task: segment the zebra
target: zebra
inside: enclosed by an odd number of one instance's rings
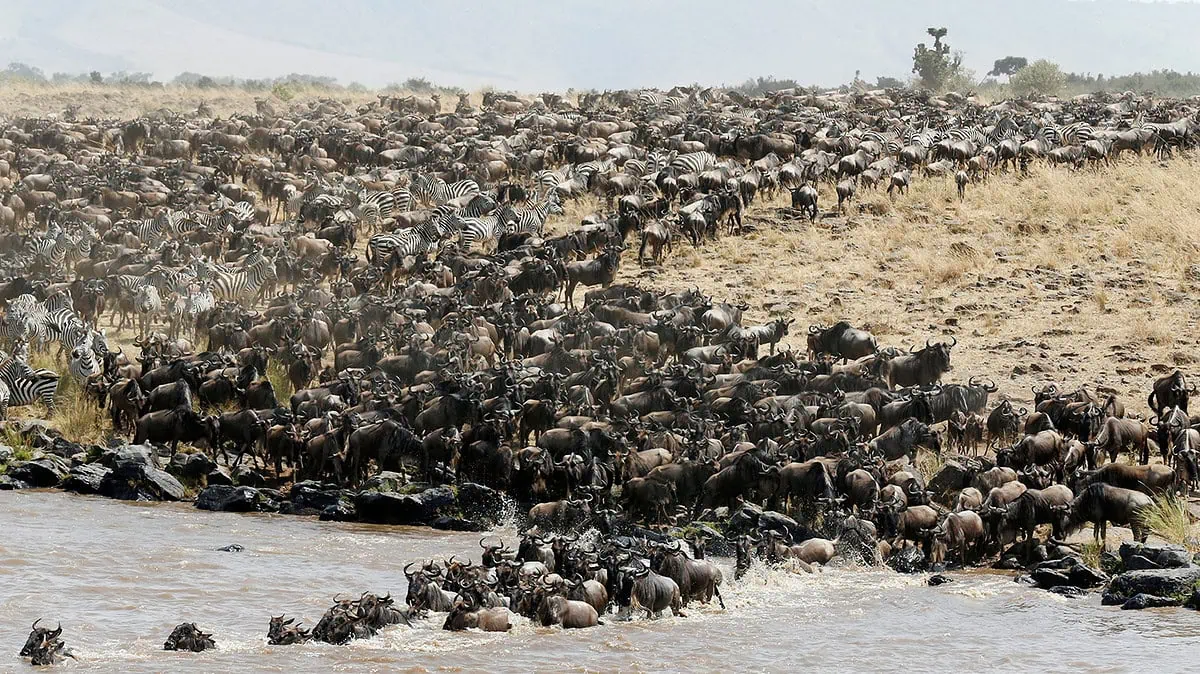
[[[717,157],[713,153],[706,151],[697,151],[676,156],[671,162],[670,166],[680,174],[698,174],[716,168],[718,163]]]
[[[500,237],[506,233],[507,229],[505,221],[499,216],[494,215],[475,218],[464,218],[455,216],[459,222],[458,227],[460,239],[460,246],[463,252],[470,250],[475,243],[479,243],[482,249],[489,243],[496,244]]]
[[[93,334],[89,333],[86,338],[72,349],[68,363],[68,371],[71,376],[81,380],[86,380],[102,371],[102,360],[98,359],[93,346]]]
[[[506,206],[502,214],[503,219],[509,223],[508,228],[511,233],[516,234],[530,233],[541,238],[545,223],[549,214],[562,215],[563,210],[554,193],[550,192],[542,203],[530,209],[519,211]]]
[[[443,179],[422,174],[417,174],[410,189],[413,197],[418,200],[428,204],[439,205],[460,197],[482,192],[477,183],[470,179],[458,181],[452,184],[447,184]]]
[[[477,194],[468,204],[456,210],[455,215],[464,218],[479,218],[493,213],[497,210],[498,206],[497,202],[490,196],[483,194]]]
[[[222,301],[234,301],[243,302],[252,299],[254,295],[260,293],[265,286],[276,279],[275,260],[262,255],[261,251],[256,251],[240,271],[228,271],[221,269],[210,263],[210,271],[212,275],[214,296]]]
[[[364,222],[369,227],[373,229],[384,219],[392,216],[395,208],[396,198],[394,194],[388,191],[370,192],[363,188],[358,194],[359,204],[358,208]]]
[[[49,370],[41,369],[35,370],[28,365],[0,351],[0,380],[8,390],[7,402],[1,413],[6,416],[8,406],[25,406],[39,401],[43,403],[49,413],[55,408],[55,401],[60,375]]]
[[[394,232],[373,235],[368,241],[367,248],[368,263],[379,266],[387,266],[394,259],[399,259],[411,255],[422,255],[435,251],[442,238],[437,223],[431,219],[413,227]]]
[[[200,316],[214,308],[216,304],[216,300],[208,283],[202,282],[191,284],[185,291],[173,294],[168,303],[169,314],[168,318],[170,338],[174,339],[179,337],[183,325],[192,325],[193,335],[197,334],[196,322]]]
[[[151,284],[147,284],[139,287],[134,297],[134,306],[139,322],[139,334],[143,336],[148,334],[155,318],[162,308],[162,301],[157,287]]]

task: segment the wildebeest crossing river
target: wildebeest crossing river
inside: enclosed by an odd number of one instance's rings
[[[71,671],[174,672],[253,671],[703,671],[781,671],[799,666],[870,672],[902,666],[906,671],[958,671],[965,668],[1022,671],[1186,671],[1193,667],[1200,638],[1200,621],[1189,611],[1135,612],[1100,606],[1097,593],[1074,601],[1014,582],[1010,576],[978,573],[957,576],[954,584],[927,588],[924,577],[876,570],[830,569],[815,576],[756,568],[724,589],[727,609],[691,607],[687,617],[622,622],[609,615],[599,629],[562,631],[518,620],[512,633],[444,632],[437,614],[415,627],[388,627],[377,637],[338,647],[315,643],[288,647],[267,646],[265,634],[269,616],[287,612],[312,626],[336,593],[405,593],[404,563],[413,559],[478,554],[477,535],[447,533],[424,529],[326,523],[294,517],[202,513],[182,504],[136,504],[50,492],[0,492],[0,645],[0,670],[13,671],[25,667],[15,653],[36,617],[62,620],[79,661],[66,665]],[[163,639],[179,621],[195,622],[215,634],[219,649],[196,655],[163,652]],[[231,542],[246,546],[240,554],[216,551]],[[514,530],[493,532],[512,539]]]

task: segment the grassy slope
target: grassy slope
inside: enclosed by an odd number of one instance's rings
[[[1031,386],[1046,381],[1115,389],[1132,413],[1145,412],[1144,397],[1154,377],[1196,359],[1195,313],[1200,267],[1191,266],[1199,246],[1200,160],[1178,158],[1165,167],[1152,160],[1130,158],[1110,170],[1077,172],[1038,167],[1029,178],[998,174],[985,184],[970,186],[965,202],[959,203],[951,179],[918,179],[910,193],[891,202],[883,192],[859,194],[867,213],[853,206],[844,217],[827,217],[815,225],[774,217],[786,197],[752,206],[747,219],[758,231],[695,249],[680,241],[662,269],[641,269],[636,262],[637,241],[630,240],[620,278],[664,290],[696,285],[715,298],[749,303],[749,323],[780,316],[797,318],[787,344],[802,350],[807,324],[846,319],[875,333],[881,343],[906,347],[932,339],[957,337],[950,380],[965,380],[970,374],[994,377],[1003,395],[1029,400]],[[821,205],[827,210],[837,199],[823,187]],[[588,210],[591,204],[578,204],[569,215]]]

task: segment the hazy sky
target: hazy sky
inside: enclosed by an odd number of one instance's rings
[[[146,71],[165,81],[184,70],[219,76],[264,77],[300,72],[377,85],[422,76],[439,83],[471,87],[487,84],[524,90],[666,86],[678,83],[732,84],[754,76],[790,77],[808,85],[848,82],[859,69],[868,81],[879,75],[908,77],[913,47],[929,25],[948,26],[950,45],[965,52],[967,65],[982,74],[1003,55],[1050,58],[1069,70],[1111,74],[1159,68],[1200,71],[1200,51],[1193,46],[1200,29],[1200,6],[1195,3],[1152,3],[1123,0],[753,0],[456,0],[203,0],[0,0],[0,63],[23,61],[51,72]]]

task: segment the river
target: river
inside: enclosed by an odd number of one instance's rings
[[[687,616],[609,623],[599,628],[567,632],[537,627],[520,618],[510,634],[443,633],[439,616],[413,627],[391,626],[375,638],[339,647],[316,643],[282,648],[265,644],[268,616],[288,613],[311,627],[338,593],[356,596],[367,590],[404,597],[403,563],[417,558],[466,554],[478,559],[478,535],[437,532],[428,529],[328,523],[297,517],[200,512],[187,504],[139,504],[53,492],[0,492],[0,672],[26,668],[15,655],[36,617],[63,622],[63,637],[79,658],[69,671],[137,672],[590,671],[784,671],[799,667],[854,671],[949,672],[963,670],[1050,671],[1194,671],[1200,650],[1200,617],[1193,611],[1170,609],[1135,612],[1100,606],[1098,594],[1074,601],[1016,583],[1009,576],[977,573],[956,576],[957,582],[930,589],[921,576],[851,569],[806,576],[755,568],[742,580],[725,585],[726,610],[692,607]],[[175,625],[187,620],[214,634],[219,650],[202,654],[164,653],[162,643]],[[216,551],[231,542],[246,546],[240,554]],[[513,530],[495,532],[513,541]]]

